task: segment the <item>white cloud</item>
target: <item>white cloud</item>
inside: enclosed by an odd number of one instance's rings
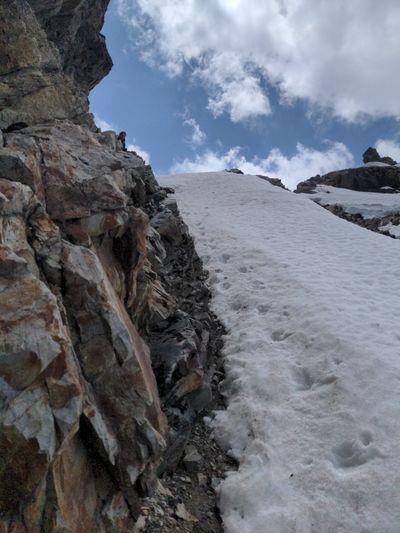
[[[115,131],[116,129],[117,128],[113,125],[109,123],[96,114],[94,114],[94,119],[95,123],[101,130],[102,131]]]
[[[299,182],[317,174],[324,174],[331,171],[354,166],[354,157],[344,144],[336,142],[335,143],[326,141],[328,148],[324,151],[320,151],[297,144],[296,153],[290,157],[285,156],[278,148],[273,148],[265,158],[255,157],[249,160],[244,156],[240,147],[234,147],[224,153],[219,153],[208,150],[192,159],[187,158],[179,162],[175,162],[169,172],[174,173],[216,171],[231,168],[240,168],[245,174],[260,174],[282,179],[286,186],[292,190]]]
[[[206,133],[202,130],[200,126],[194,118],[186,118],[183,123],[183,125],[189,127],[191,131],[190,135],[186,138],[186,142],[194,149],[199,147],[203,145],[206,141],[207,137]]]
[[[398,162],[400,162],[400,144],[394,140],[388,139],[379,139],[376,143],[375,147],[381,156],[388,156],[394,158]]]
[[[136,152],[137,154],[143,158],[147,165],[148,164],[150,163],[150,154],[144,150],[139,146],[134,144],[128,144],[127,146],[127,150]]]
[[[171,76],[180,75],[185,69],[191,73],[192,79],[202,83],[209,94],[209,108],[215,116],[227,111],[234,122],[260,115],[268,115],[271,111],[265,83],[274,85],[279,91],[282,102],[292,102],[299,98],[307,102],[312,110],[328,110],[336,116],[349,121],[359,121],[371,117],[400,117],[400,70],[398,66],[400,6],[399,0],[319,0],[117,0],[117,7],[121,17],[131,25],[135,39],[141,44],[142,55],[145,60],[160,67]]]

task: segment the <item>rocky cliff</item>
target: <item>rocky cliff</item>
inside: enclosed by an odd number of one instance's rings
[[[158,473],[176,468],[197,414],[211,399],[210,376],[218,348],[220,327],[208,308],[209,294],[204,284],[205,273],[174,201],[159,187],[149,166],[133,152],[119,151],[115,132],[101,132],[94,127],[87,103],[88,91],[109,71],[111,63],[100,31],[108,0],[2,0],[0,8],[0,252],[0,532],[54,532],[73,533],[133,531],[139,511],[141,496],[150,492]]]

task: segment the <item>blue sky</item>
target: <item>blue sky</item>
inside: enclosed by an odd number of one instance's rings
[[[361,164],[361,154],[370,145],[377,145],[383,154],[400,159],[399,132],[400,100],[398,64],[400,9],[397,0],[382,0],[380,14],[373,17],[373,32],[369,7],[374,8],[373,0],[353,0],[351,8],[342,0],[333,3],[321,0],[319,8],[310,0],[181,0],[111,0],[103,31],[114,65],[112,72],[90,93],[91,108],[100,127],[128,131],[128,145],[144,152],[156,174],[202,170],[217,170],[236,165],[250,173],[261,173],[282,178],[291,188],[301,179],[338,168]]]

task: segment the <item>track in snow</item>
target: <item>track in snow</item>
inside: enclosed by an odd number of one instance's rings
[[[234,533],[400,533],[400,327],[399,241],[367,231],[336,217],[307,199],[275,187],[258,178],[221,172],[161,177],[161,184],[175,187],[179,207],[195,238],[198,251],[210,272],[214,308],[229,330],[224,351],[227,374],[225,386],[229,404],[227,411],[218,413],[214,421],[216,435],[240,462],[240,469],[229,476],[221,485],[220,503],[226,532]]]

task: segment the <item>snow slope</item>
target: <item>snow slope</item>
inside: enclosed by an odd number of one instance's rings
[[[198,250],[211,274],[215,310],[229,328],[225,349],[227,375],[225,385],[229,406],[225,412],[218,412],[213,423],[218,437],[240,461],[239,471],[230,474],[220,487],[220,502],[226,533],[400,533],[400,314],[399,241],[371,232],[338,218],[305,197],[285,191],[255,177],[223,173],[204,173],[159,178],[162,184],[175,187],[178,204],[196,239]]]
[[[360,214],[366,219],[377,217],[381,218],[387,215],[400,212],[400,194],[396,193],[380,193],[357,191],[341,188],[323,185],[317,185],[314,193],[306,194],[310,199],[322,205],[340,205],[347,213],[354,214]]]

